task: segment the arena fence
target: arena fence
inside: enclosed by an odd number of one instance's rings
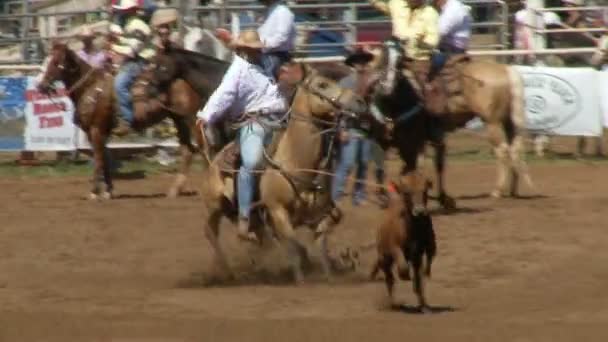
[[[390,32],[390,22],[386,19],[365,19],[372,11],[369,5],[360,3],[328,4],[321,6],[328,20],[300,21],[297,25],[302,32],[332,31],[341,33],[344,37],[344,42],[328,43],[307,43],[298,45],[299,61],[313,63],[334,63],[343,61],[342,54],[330,55],[338,48],[344,49],[358,43],[377,44],[378,40],[361,42],[362,32],[371,31]],[[484,30],[495,39],[491,42],[473,47],[469,54],[477,56],[505,57],[530,54],[539,55],[551,54],[555,55],[588,54],[595,52],[593,48],[547,49],[543,47],[534,47],[530,50],[516,50],[508,49],[510,37],[508,8],[502,0],[481,0],[479,1],[466,1],[471,7],[482,6],[493,8],[493,14],[487,22],[475,22],[474,27],[479,30]],[[215,26],[230,27],[234,12],[243,13],[262,11],[263,7],[259,6],[207,6],[190,8],[184,21],[190,24],[215,22]],[[47,28],[42,30],[42,37],[25,36],[12,39],[0,39],[0,46],[20,44],[25,45],[32,42],[46,41],[57,38],[64,39],[72,38],[78,31],[74,30],[55,35]],[[107,18],[106,11],[73,11],[71,12],[10,15],[25,22],[36,18],[39,29],[45,25],[50,26],[48,18],[87,13],[97,13],[101,19]],[[39,59],[30,58],[25,60],[0,62],[0,71],[18,71],[24,74],[31,74],[40,71]],[[116,148],[139,148],[143,146],[161,146],[165,147],[176,146],[174,141],[158,140],[151,142],[119,142],[109,146]],[[320,10],[320,5],[301,4],[292,7],[296,13],[309,13]],[[109,21],[102,20],[93,24],[96,30],[104,31]],[[550,34],[556,30],[547,30],[543,27],[534,27],[537,34]],[[601,30],[577,29],[571,32],[598,32]],[[551,10],[556,11],[568,9],[537,9],[538,11]],[[76,132],[74,140],[80,140]],[[242,27],[252,25],[244,23]],[[306,56],[319,54],[323,56]],[[549,73],[553,71],[542,70]]]

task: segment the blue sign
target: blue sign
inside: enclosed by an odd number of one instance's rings
[[[26,106],[27,77],[0,77],[0,150],[22,150],[24,147],[24,132],[26,124],[25,112]]]

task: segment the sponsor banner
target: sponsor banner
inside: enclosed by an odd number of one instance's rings
[[[603,115],[603,126],[608,128],[608,67],[601,72],[599,72],[599,95],[601,103],[600,103]]]
[[[26,124],[24,133],[25,149],[31,151],[65,151],[74,150],[76,145],[75,136],[76,128],[72,121],[74,109],[71,100],[67,97],[63,86],[58,86],[57,90],[57,94],[48,96],[44,94],[39,93],[36,88],[37,81],[35,77],[27,77],[27,88],[25,92],[26,103],[25,112]]]
[[[526,88],[524,90],[527,119],[527,127],[532,133],[567,136],[600,136],[602,131],[602,115],[600,109],[600,76],[598,72],[590,68],[560,68],[515,66],[521,74]]]
[[[38,81],[36,77],[0,77],[0,150],[6,150],[19,151],[23,150],[36,151],[68,151],[77,149],[90,149],[90,145],[84,132],[73,124],[74,105],[66,94],[64,86],[58,81],[56,94],[48,96],[37,91],[36,86]],[[109,148],[139,148],[153,146],[160,142],[171,145],[176,145],[176,133],[172,121],[168,119],[146,131],[145,135],[133,134],[124,138],[113,137],[108,145]]]
[[[0,150],[12,150],[19,151],[24,149],[24,132],[26,124],[25,112],[26,108],[26,99],[25,97],[27,85],[27,77],[0,77]]]

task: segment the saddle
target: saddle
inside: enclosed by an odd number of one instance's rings
[[[236,204],[237,198],[237,189],[238,185],[237,178],[234,172],[240,168],[242,161],[240,153],[240,145],[235,141],[231,141],[219,151],[214,159],[219,168],[227,190],[224,195],[234,204]],[[279,142],[285,131],[283,130],[276,130],[270,144],[266,147],[266,151],[269,156],[273,156],[276,151]],[[266,169],[266,164],[264,164],[261,169],[262,170]]]
[[[466,103],[463,95],[462,68],[471,61],[470,56],[463,54],[459,54],[450,57],[442,68],[439,69],[435,77],[429,83],[427,80],[429,64],[414,68],[417,79],[419,83],[425,85],[422,89],[425,108],[430,115],[442,116],[448,113],[460,112],[466,110]]]

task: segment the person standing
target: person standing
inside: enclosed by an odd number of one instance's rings
[[[368,165],[373,156],[376,163],[376,181],[380,184],[384,184],[384,169],[383,160],[378,162],[377,157],[383,158],[383,153],[379,153],[369,135],[371,127],[369,122],[356,123],[349,119],[339,133],[340,141],[340,147],[335,177],[332,184],[332,200],[337,201],[344,195],[344,190],[348,176],[353,169],[355,170],[355,182],[353,186],[352,201],[353,205],[358,206],[366,199],[366,183]],[[352,72],[340,81],[340,87],[354,90],[362,96],[370,77],[369,63],[373,58],[372,54],[362,49],[357,49],[346,58],[345,64],[352,68]],[[386,205],[386,195],[381,187],[378,196],[381,207]]]

